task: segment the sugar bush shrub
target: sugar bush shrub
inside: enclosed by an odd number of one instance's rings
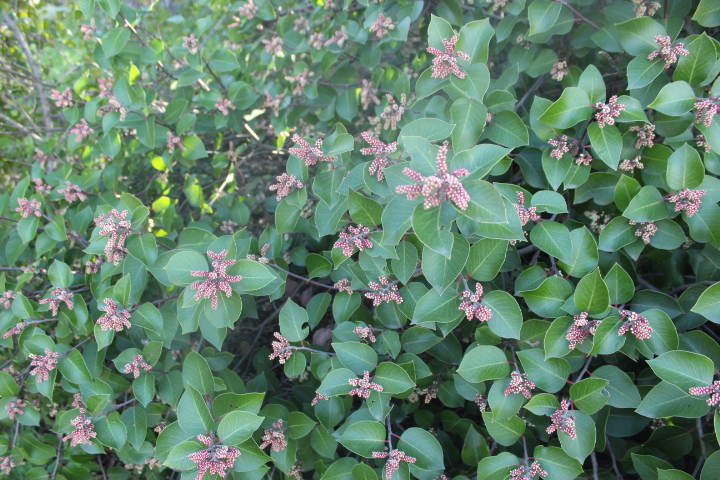
[[[644,480],[718,479],[720,470],[716,407],[720,404],[720,283],[720,154],[719,11],[715,1],[545,1],[278,1],[165,3],[82,0],[58,5],[21,3],[2,15],[2,175],[0,198],[0,425],[0,470],[11,478],[64,479],[193,478],[367,480],[640,478]]]

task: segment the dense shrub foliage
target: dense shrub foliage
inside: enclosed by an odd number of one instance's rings
[[[720,205],[720,46],[718,1],[471,0],[122,2],[118,0],[79,0],[75,3],[18,2],[2,14],[0,144],[3,158],[0,197],[0,470],[11,478],[58,479],[196,478],[365,480],[574,479],[710,480],[720,478],[716,407],[720,404]]]

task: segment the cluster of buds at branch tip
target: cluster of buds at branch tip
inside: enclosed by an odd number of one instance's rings
[[[684,48],[684,43],[679,43],[673,47],[671,37],[659,35],[655,37],[655,42],[661,47],[647,56],[648,60],[653,60],[658,57],[665,62],[665,69],[669,68],[670,66],[678,61],[678,56],[687,56],[690,52]]]
[[[460,210],[467,210],[471,198],[459,179],[469,175],[469,171],[463,168],[457,169],[450,173],[447,164],[447,154],[450,144],[446,141],[440,148],[437,155],[437,174],[427,177],[405,166],[402,173],[418,183],[409,185],[401,185],[396,188],[396,192],[407,195],[408,200],[413,200],[421,196],[425,197],[424,205],[425,209],[439,206],[442,202],[448,200],[453,202]]]
[[[560,403],[560,408],[551,416],[552,424],[545,430],[549,435],[557,430],[565,433],[570,436],[571,439],[575,440],[577,436],[575,425],[575,419],[569,410],[570,406],[570,403],[568,399],[563,399]]]
[[[371,343],[375,343],[377,339],[373,333],[373,329],[369,327],[358,326],[352,331],[356,334],[362,339],[367,339]]]
[[[30,375],[36,376],[36,383],[41,383],[49,379],[50,372],[52,372],[57,366],[59,354],[46,348],[44,357],[43,355],[29,354],[28,356],[31,360],[30,366],[34,368],[30,371]]]
[[[10,309],[12,305],[13,300],[16,298],[16,293],[11,290],[7,290],[1,295],[0,296],[0,306],[1,306],[5,309]]]
[[[215,103],[215,107],[225,116],[229,115],[229,110],[235,110],[236,108],[229,99],[225,98],[220,98],[216,104]]]
[[[671,202],[675,204],[674,212],[684,211],[689,218],[693,216],[699,209],[702,202],[701,198],[706,194],[706,190],[693,190],[686,188],[672,195],[667,199]]]
[[[182,47],[187,48],[190,54],[195,55],[198,51],[198,41],[193,32],[187,37],[183,37]]]
[[[356,247],[359,251],[363,251],[367,248],[369,249],[373,247],[373,243],[369,239],[371,233],[369,227],[364,227],[361,223],[356,226],[358,227],[348,226],[348,231],[351,233],[343,232],[339,233],[340,239],[334,243],[333,248],[340,248],[345,256],[350,257],[352,256]]]
[[[311,79],[314,75],[314,72],[308,70],[308,68],[304,68],[304,70],[295,76],[286,76],[285,79],[290,82],[296,84],[292,93],[294,95],[302,95],[305,86],[309,85]]]
[[[583,152],[578,155],[575,160],[576,165],[581,165],[588,166],[592,164],[593,158],[587,151],[583,150]]]
[[[270,244],[266,242],[261,249],[259,258],[256,254],[248,254],[246,257],[248,260],[257,261],[262,264],[269,264],[269,260],[265,256],[270,248]]]
[[[72,406],[79,409],[79,415],[70,422],[74,429],[75,430],[63,438],[63,442],[70,440],[70,446],[73,447],[82,444],[90,445],[93,443],[92,439],[96,438],[97,434],[94,430],[94,425],[91,420],[87,415],[87,410],[83,407],[82,394],[79,393],[74,395],[74,399]]]
[[[84,201],[88,198],[82,191],[79,186],[75,185],[68,181],[66,181],[66,188],[57,190],[59,191],[57,192],[63,194],[66,201],[70,203],[76,201]]]
[[[609,99],[608,103],[599,102],[594,106],[598,111],[594,114],[600,128],[604,128],[605,125],[615,125],[615,119],[620,116],[621,112],[626,109],[626,105],[618,103],[617,104],[618,96],[614,95]]]
[[[618,335],[621,336],[625,334],[628,330],[637,338],[641,340],[645,340],[651,338],[653,330],[647,319],[636,312],[625,310],[619,310],[622,316],[621,319],[626,319],[625,321],[618,331]]]
[[[364,297],[373,300],[373,306],[377,306],[384,302],[389,302],[393,301],[400,305],[403,301],[403,300],[399,293],[398,288],[395,282],[391,282],[387,276],[379,276],[379,284],[375,282],[370,282],[369,287],[376,291],[372,292],[366,292]]]
[[[650,0],[631,0],[635,4],[634,11],[637,17],[641,17],[647,14],[648,16],[652,16],[663,7],[658,1]]]
[[[478,405],[480,412],[485,412],[488,406],[488,397],[479,393],[475,395],[475,403]]]
[[[377,95],[378,91],[371,82],[366,79],[363,79],[362,82],[363,85],[361,89],[360,96],[361,102],[363,105],[363,109],[367,110],[371,103],[378,105],[380,104],[380,100]]]
[[[703,149],[705,153],[710,153],[711,149],[710,145],[707,141],[704,135],[698,135],[695,139],[697,147]]]
[[[42,196],[46,196],[52,191],[52,187],[50,185],[46,184],[39,178],[34,178],[33,181],[35,185],[34,186],[36,192]]]
[[[570,148],[568,143],[568,139],[567,135],[563,135],[555,139],[549,139],[548,143],[554,147],[556,147],[550,152],[550,157],[558,159],[558,160],[562,158],[564,154],[570,151]]]
[[[525,466],[521,466],[514,470],[510,471],[511,480],[534,480],[536,476],[541,476],[546,478],[549,476],[548,472],[542,469],[540,464],[538,461],[534,461],[530,466],[529,469]]]
[[[63,288],[57,287],[51,293],[51,297],[39,300],[39,304],[48,304],[53,316],[57,316],[58,309],[59,309],[62,302],[66,302],[65,303],[69,310],[73,310],[74,306],[74,302],[72,300],[74,294]]]
[[[583,343],[587,339],[594,335],[600,322],[599,320],[588,321],[588,312],[582,312],[580,315],[574,316],[574,321],[566,335],[566,339],[570,342],[569,349],[574,350],[578,345]]]
[[[114,265],[118,265],[125,257],[127,250],[124,246],[124,242],[131,232],[131,222],[126,219],[129,212],[127,209],[120,212],[113,208],[107,215],[100,214],[98,218],[94,219],[96,226],[100,228],[99,234],[102,236],[109,235],[108,242],[104,249],[108,262],[112,262]]]
[[[699,387],[694,387],[689,389],[689,393],[692,395],[711,395],[707,400],[708,405],[711,407],[715,407],[720,405],[720,381],[714,381],[711,385]]]
[[[7,416],[12,420],[15,420],[16,415],[21,415],[25,414],[23,409],[28,405],[20,399],[15,399],[9,401],[5,406]]]
[[[383,181],[384,177],[384,169],[388,164],[391,159],[390,154],[396,152],[398,143],[394,142],[386,144],[373,136],[372,132],[366,131],[361,134],[362,138],[368,143],[370,144],[370,147],[360,149],[360,153],[364,155],[376,155],[369,168],[369,173],[372,175],[377,175],[378,181]]]
[[[219,299],[218,296],[219,291],[223,291],[228,299],[232,296],[232,289],[230,283],[234,282],[238,282],[242,280],[242,275],[230,275],[226,273],[227,267],[236,264],[236,259],[223,260],[228,253],[226,249],[217,254],[208,250],[207,254],[212,260],[213,271],[192,271],[190,276],[199,277],[206,277],[206,280],[195,282],[190,285],[190,289],[197,290],[194,297],[195,301],[201,298],[211,299],[211,307],[213,310],[217,309]]]
[[[62,92],[60,92],[56,89],[52,89],[50,97],[56,101],[56,106],[60,108],[73,107],[72,93],[69,87]]]
[[[131,316],[130,312],[123,309],[119,309],[117,304],[112,298],[104,298],[105,307],[104,310],[104,315],[100,317],[97,321],[103,331],[112,330],[119,333],[123,328],[130,328],[131,326],[129,320]]]
[[[458,58],[462,59],[466,61],[470,61],[470,55],[460,51],[455,52],[455,45],[459,39],[458,35],[454,35],[449,39],[442,39],[445,49],[444,51],[431,47],[427,47],[427,51],[436,56],[432,61],[432,78],[445,78],[451,73],[460,79],[464,79],[466,75],[458,65]]]
[[[407,99],[404,93],[401,95],[400,104],[396,103],[392,96],[390,94],[386,94],[389,103],[387,107],[386,106],[380,116],[381,118],[385,120],[383,127],[386,130],[395,130],[399,121],[401,120],[405,110]]]
[[[716,96],[700,100],[693,105],[696,110],[695,123],[702,123],[706,127],[710,127],[713,121],[713,119],[720,109],[720,96]]]
[[[314,147],[308,142],[297,134],[294,134],[291,140],[297,144],[293,147],[288,149],[289,153],[305,161],[305,165],[308,166],[314,165],[320,162],[331,162],[336,160],[336,157],[332,156],[325,156],[321,149],[324,140],[320,138],[315,141]]]
[[[282,100],[286,95],[285,93],[281,93],[274,97],[267,91],[265,91],[266,99],[263,108],[272,110],[275,117],[279,117],[279,112],[280,104]]]
[[[25,327],[27,327],[27,323],[24,321],[22,321],[18,323],[12,328],[3,334],[3,339],[6,339],[13,335],[17,335],[21,334]]]
[[[71,129],[70,128],[70,133],[75,134],[75,142],[80,143],[84,139],[89,137],[94,131],[88,124],[84,118],[81,118],[79,122]]]
[[[276,177],[277,183],[269,186],[269,190],[276,191],[277,195],[276,198],[278,202],[297,189],[302,188],[304,185],[302,181],[298,180],[294,174],[284,173]]]
[[[261,41],[265,47],[266,52],[272,55],[277,55],[283,51],[284,40],[279,36],[277,35],[269,39],[266,38],[261,40]]]
[[[490,308],[481,304],[482,298],[484,291],[483,286],[478,282],[476,284],[474,294],[470,289],[465,289],[462,293],[463,300],[458,309],[464,311],[467,319],[470,320],[477,318],[479,322],[487,322],[492,316],[492,312]]]
[[[643,241],[647,246],[651,241],[651,237],[657,233],[658,227],[652,222],[644,222],[640,223],[630,220],[629,224],[634,226],[636,225],[640,225],[638,229],[636,230],[635,235],[641,237]]]
[[[170,130],[167,134],[167,140],[166,145],[168,149],[169,153],[174,153],[175,149],[178,148],[182,151],[186,151],[186,147],[180,137],[175,135]]]
[[[639,126],[630,126],[629,131],[637,132],[638,136],[635,146],[636,149],[639,149],[644,146],[649,147],[649,148],[654,146],[655,130],[655,125],[651,124],[646,124],[641,127]]]
[[[21,214],[22,218],[26,218],[33,215],[40,218],[43,214],[41,208],[42,204],[37,200],[33,199],[27,200],[29,199],[21,197],[17,199],[19,207],[15,208],[15,211]]]
[[[389,30],[392,30],[396,27],[391,18],[383,16],[383,13],[379,13],[379,15],[375,23],[371,24],[370,31],[375,33],[378,38],[382,38],[385,34],[389,33]]]
[[[231,18],[235,21],[227,26],[228,28],[232,28],[240,25],[243,19],[252,20],[260,7],[254,4],[253,0],[249,0],[246,4],[242,5],[238,8],[238,16],[234,16]]]
[[[342,279],[340,280],[334,284],[334,288],[335,288],[340,292],[344,291],[349,294],[352,294],[353,292],[351,288],[351,281],[348,279]]]
[[[271,343],[273,351],[269,356],[270,361],[277,358],[280,364],[285,364],[292,354],[293,350],[288,341],[278,332],[274,332],[274,337],[278,340]]]
[[[311,406],[315,406],[316,405],[322,400],[328,400],[330,397],[323,395],[319,393],[316,393],[316,395],[311,402]]]
[[[400,468],[400,462],[403,461],[409,463],[416,463],[416,458],[408,456],[403,452],[395,449],[388,452],[372,452],[372,458],[387,458],[385,469],[385,476],[386,480],[390,480],[394,472]]]
[[[133,361],[125,365],[124,370],[125,374],[133,374],[134,378],[139,378],[142,370],[147,371],[151,370],[152,367],[144,361],[143,355],[133,356]]]
[[[533,382],[528,380],[528,375],[515,370],[511,374],[511,381],[508,387],[503,392],[506,397],[512,394],[522,394],[525,398],[529,399],[533,396],[530,391],[536,388],[536,386]]]
[[[513,204],[520,218],[521,225],[524,226],[530,221],[536,221],[540,220],[540,216],[537,213],[537,207],[533,206],[529,207],[525,207],[524,192],[518,190],[517,194],[518,202],[519,203]]]
[[[644,169],[644,165],[641,160],[642,160],[642,155],[637,155],[633,160],[627,159],[623,160],[619,166],[619,169],[624,171],[633,172],[636,168],[641,170]]]
[[[371,394],[372,390],[382,392],[384,388],[380,385],[370,381],[370,375],[368,371],[364,371],[363,378],[352,378],[348,380],[349,384],[355,388],[348,393],[352,396],[356,395],[360,397],[367,399]]]
[[[551,78],[557,81],[561,81],[565,76],[569,74],[568,66],[566,61],[557,61],[553,66],[551,70]]]
[[[272,429],[265,430],[262,438],[263,442],[260,446],[260,449],[263,449],[270,445],[274,452],[279,452],[283,450],[287,447],[287,442],[284,433],[283,420],[281,419],[272,424]]]
[[[212,437],[198,434],[197,439],[207,447],[187,456],[196,464],[199,470],[195,480],[201,480],[207,472],[213,475],[220,475],[221,479],[226,477],[226,470],[234,468],[235,459],[239,457],[241,453],[237,448],[217,444]]]

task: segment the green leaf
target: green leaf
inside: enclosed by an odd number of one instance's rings
[[[127,439],[127,433],[126,428],[122,421],[118,418],[117,412],[111,412],[111,413],[103,417],[98,418],[93,421],[97,435],[97,440],[104,445],[118,450],[122,449]]]
[[[106,57],[110,58],[116,55],[122,51],[130,38],[131,33],[129,28],[119,27],[112,30],[105,35],[102,40],[102,47]]]
[[[570,373],[570,366],[566,359],[558,358],[549,358],[546,361],[544,351],[538,348],[520,351],[517,354],[530,381],[532,381],[542,390],[549,393],[554,393],[563,388]]]
[[[412,216],[412,225],[415,232],[418,237],[423,244],[430,249],[450,259],[454,241],[454,237],[450,231],[450,227],[453,220],[457,214],[454,208],[453,208],[445,202],[442,206],[427,209],[421,204],[416,206]]]
[[[496,347],[487,345],[482,345],[474,348],[465,354],[458,369],[458,373],[468,382],[475,383],[503,378],[510,373],[510,366],[506,357],[503,351]]]
[[[668,186],[674,190],[681,190],[685,188],[693,189],[699,186],[703,181],[705,177],[705,169],[699,154],[697,150],[691,147],[687,143],[683,143],[681,147],[672,154],[668,160],[666,175]]]
[[[224,416],[218,426],[217,433],[219,438],[223,444],[232,446],[237,445],[250,438],[255,431],[260,427],[264,418],[249,412],[243,411],[232,411]]]
[[[701,0],[692,18],[694,20],[704,27],[714,27],[720,25],[720,6],[713,0]]]
[[[678,61],[677,67],[673,75],[673,81],[685,81],[692,85],[701,85],[708,77],[711,73],[715,65],[717,58],[716,46],[711,38],[704,32],[685,47],[690,53],[686,56],[681,56]]]
[[[349,189],[349,211],[352,218],[355,223],[370,227],[381,224],[381,220],[383,209],[377,202],[365,196],[358,193],[351,189]]]
[[[338,440],[343,446],[354,453],[367,458],[372,458],[372,452],[377,451],[384,451],[386,436],[386,432],[385,427],[381,423],[374,421],[359,421],[351,424],[343,431]]]
[[[492,315],[488,322],[491,331],[500,337],[520,339],[520,332],[522,324],[522,313],[518,304],[514,297],[506,292],[499,290],[495,290],[488,293],[483,297],[482,302],[491,310]]]
[[[622,217],[615,217],[600,231],[598,249],[608,252],[613,252],[619,250],[625,246],[630,244],[637,240],[635,233],[638,227],[630,224],[627,218]]]
[[[535,448],[533,455],[540,463],[541,467],[549,473],[548,479],[557,480],[573,480],[583,471],[581,463],[571,457],[562,449],[555,447],[547,447],[539,446]]]
[[[187,286],[202,279],[202,277],[195,277],[190,274],[194,271],[208,271],[208,265],[204,256],[194,251],[184,250],[174,254],[167,263],[164,268],[169,278],[174,285]]]
[[[594,315],[604,312],[610,305],[609,291],[607,286],[603,280],[598,267],[592,273],[581,279],[576,288],[574,298],[575,306],[582,311]]]
[[[658,471],[664,469],[669,469],[672,467],[669,463],[654,456],[648,455],[641,455],[632,453],[631,456],[634,468],[643,480],[658,480]]]
[[[680,116],[686,113],[692,109],[696,101],[694,92],[688,83],[684,81],[678,81],[667,84],[662,88],[653,102],[648,107],[670,116]]]
[[[559,129],[566,129],[571,127],[582,121],[590,119],[594,111],[593,107],[590,106],[590,100],[585,90],[577,87],[568,87],[563,90],[561,97],[548,108],[539,118],[540,121]]]
[[[144,303],[134,311],[132,313],[130,321],[132,325],[137,325],[158,335],[163,335],[164,324],[162,316],[157,308],[151,303]]]
[[[497,113],[488,124],[485,130],[485,134],[489,139],[498,144],[510,148],[514,148],[527,145],[529,142],[529,134],[527,128],[519,116],[513,110],[504,110]]]
[[[686,418],[696,418],[704,416],[709,411],[709,407],[705,401],[701,398],[692,396],[687,392],[669,383],[663,381],[654,387],[644,398],[636,410],[637,413],[648,418],[660,418],[674,416]]]
[[[89,370],[83,357],[79,350],[71,350],[65,356],[61,356],[58,360],[58,368],[66,380],[75,384],[82,385],[88,384],[93,382],[93,380]]]
[[[663,36],[667,35],[664,27],[650,17],[638,17],[616,25],[619,40],[624,50],[631,55],[636,56],[646,56],[659,47],[654,41],[656,36]]]
[[[545,32],[552,28],[558,18],[562,7],[560,3],[543,0],[535,0],[528,6],[528,18],[530,21],[530,27],[528,35],[532,35]]]
[[[502,452],[496,455],[486,457],[481,460],[477,468],[477,477],[487,480],[506,480],[510,471],[518,467],[519,459],[509,452]]]
[[[348,380],[356,377],[354,373],[346,368],[335,368],[326,375],[316,393],[320,393],[326,396],[331,396],[348,394],[353,388],[349,383]]]
[[[55,260],[48,270],[48,276],[53,286],[66,289],[71,286],[73,275],[68,265],[63,262]]]
[[[487,110],[481,102],[466,98],[460,98],[454,102],[451,108],[451,117],[456,126],[453,131],[452,136],[453,151],[458,152],[469,149],[475,146],[483,131],[487,117]]]
[[[213,376],[207,361],[203,356],[195,352],[191,352],[183,359],[183,366],[182,377],[185,388],[193,387],[201,393],[207,395],[212,394],[215,390]]]
[[[448,123],[435,118],[421,118],[410,123],[401,129],[400,134],[403,144],[408,137],[422,137],[431,142],[435,142],[441,140],[450,136],[454,128],[454,124]]]
[[[702,315],[709,320],[715,323],[720,323],[720,283],[715,283],[704,291],[700,296],[691,311]]]
[[[397,449],[403,451],[409,456],[417,458],[414,466],[424,470],[440,470],[444,469],[442,448],[436,438],[430,433],[423,429],[415,427],[411,427],[403,432],[400,439],[397,444]]]
[[[566,263],[571,263],[572,242],[569,231],[565,225],[554,221],[546,220],[534,226],[530,234],[530,239],[533,244],[549,255],[557,258]]]
[[[474,428],[470,428],[466,434],[462,452],[462,459],[465,464],[472,466],[478,465],[479,462],[483,459],[490,456],[490,452],[485,438]]]
[[[494,279],[505,261],[507,250],[508,242],[504,240],[500,240],[483,238],[473,244],[470,250],[468,258],[464,269],[477,281],[489,281]]]
[[[120,419],[124,425],[127,433],[127,439],[132,446],[137,450],[139,450],[145,440],[147,431],[147,417],[145,409],[142,407],[134,407],[126,409],[120,416]]]
[[[152,265],[156,260],[158,256],[158,250],[154,234],[146,233],[145,234],[132,237],[128,243],[127,246],[129,253],[142,262],[146,266]]]
[[[543,317],[557,318],[566,314],[562,308],[568,299],[572,294],[572,285],[566,280],[553,275],[546,278],[540,286],[533,290],[519,292],[523,297],[529,309],[535,313]]]
[[[462,311],[459,308],[461,300],[457,293],[454,289],[446,289],[442,294],[434,289],[430,289],[420,299],[415,307],[413,314],[413,324],[419,324],[432,322],[439,323],[449,323],[454,321],[460,316]]]
[[[476,63],[464,69],[466,75],[463,80],[451,74],[451,81],[453,85],[468,96],[469,98],[481,103],[489,86],[490,80],[490,75],[486,63]],[[456,46],[456,50],[465,52],[457,47],[463,42],[461,33],[461,37]],[[494,34],[494,29],[490,28],[489,30]],[[484,23],[486,21],[478,21]]]
[[[608,287],[611,304],[616,305],[627,303],[631,299],[634,294],[634,284],[630,276],[619,264],[615,263],[605,277],[605,282]]]
[[[416,269],[418,261],[418,252],[416,247],[410,242],[402,241],[395,248],[398,259],[392,259],[391,262],[392,271],[401,283],[406,284]]]
[[[596,429],[594,420],[588,415],[576,409],[573,413],[575,420],[576,439],[572,439],[568,434],[558,429],[558,435],[563,451],[580,462],[583,462],[593,451],[595,447],[596,437]]]
[[[341,363],[346,367],[358,375],[362,375],[364,371],[373,371],[378,361],[378,357],[374,349],[366,344],[362,343],[345,341],[347,342],[331,343],[332,347]]]
[[[627,65],[628,85],[628,89],[637,89],[645,87],[649,84],[663,72],[664,68],[664,64],[660,59],[648,60],[646,56],[639,56],[630,61],[631,62]]]
[[[622,138],[618,128],[613,125],[606,125],[602,129],[597,122],[593,122],[588,127],[588,131],[591,144],[597,155],[602,161],[612,169],[616,170],[619,165],[622,148]]]
[[[586,378],[575,384],[570,387],[570,396],[577,408],[589,415],[593,414],[602,408],[608,401],[610,396],[606,389],[609,383],[607,380],[596,378]]]
[[[483,65],[487,62],[489,55],[489,44],[491,39],[495,34],[495,30],[490,23],[490,19],[486,18],[481,20],[472,21],[464,25],[460,30],[459,35],[459,39],[456,45],[456,51],[460,51],[466,53],[470,58],[471,67],[464,69],[467,74],[466,79],[478,72],[475,68],[479,65]],[[437,48],[444,50],[442,45]],[[455,78],[453,74],[453,84]],[[477,98],[477,100],[482,100],[482,98]],[[477,80],[473,79],[473,82]]]
[[[660,220],[668,217],[668,204],[663,198],[662,194],[654,186],[645,186],[640,191],[632,200],[624,212],[623,216],[636,222],[647,222]]]
[[[661,379],[678,387],[683,390],[687,390],[694,387],[707,386],[712,382],[714,371],[714,366],[712,361],[704,355],[678,350],[665,353],[654,359],[647,361],[655,374]]]
[[[623,322],[617,317],[607,317],[599,324],[593,337],[593,345],[590,354],[595,354],[608,355],[616,352],[622,348],[626,341],[626,337],[619,335],[619,329]]]
[[[490,436],[499,444],[503,446],[511,446],[515,444],[521,435],[525,432],[526,426],[525,422],[516,415],[508,419],[490,419],[491,412],[483,413],[483,420]]]
[[[415,383],[403,368],[396,364],[391,362],[382,362],[377,368],[373,382],[383,386],[383,393],[396,394],[403,393],[414,387]]]
[[[304,340],[309,333],[309,327],[303,327],[308,321],[308,315],[306,310],[295,303],[289,298],[280,313],[280,332],[289,342],[298,342]]]
[[[640,183],[633,178],[627,175],[620,175],[615,193],[615,203],[619,209],[624,210],[627,208],[633,198],[640,192],[641,188]]]
[[[452,234],[454,238],[449,258],[440,253],[430,249],[424,252],[421,266],[423,274],[429,283],[440,293],[444,292],[453,282],[457,281],[458,277],[462,271],[468,258],[470,247],[466,238],[459,234]]]
[[[206,402],[201,393],[196,390],[192,385],[188,385],[187,389],[181,398],[178,404],[178,417],[179,425],[185,433],[193,437],[200,434],[206,435],[210,431],[214,429],[215,424],[209,410]]]

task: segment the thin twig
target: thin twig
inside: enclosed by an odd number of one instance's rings
[[[613,469],[617,478],[617,480],[624,480],[622,475],[619,470],[615,456],[611,446],[609,437],[607,435],[606,437],[606,443],[608,452],[610,453],[612,465],[613,465]]]

